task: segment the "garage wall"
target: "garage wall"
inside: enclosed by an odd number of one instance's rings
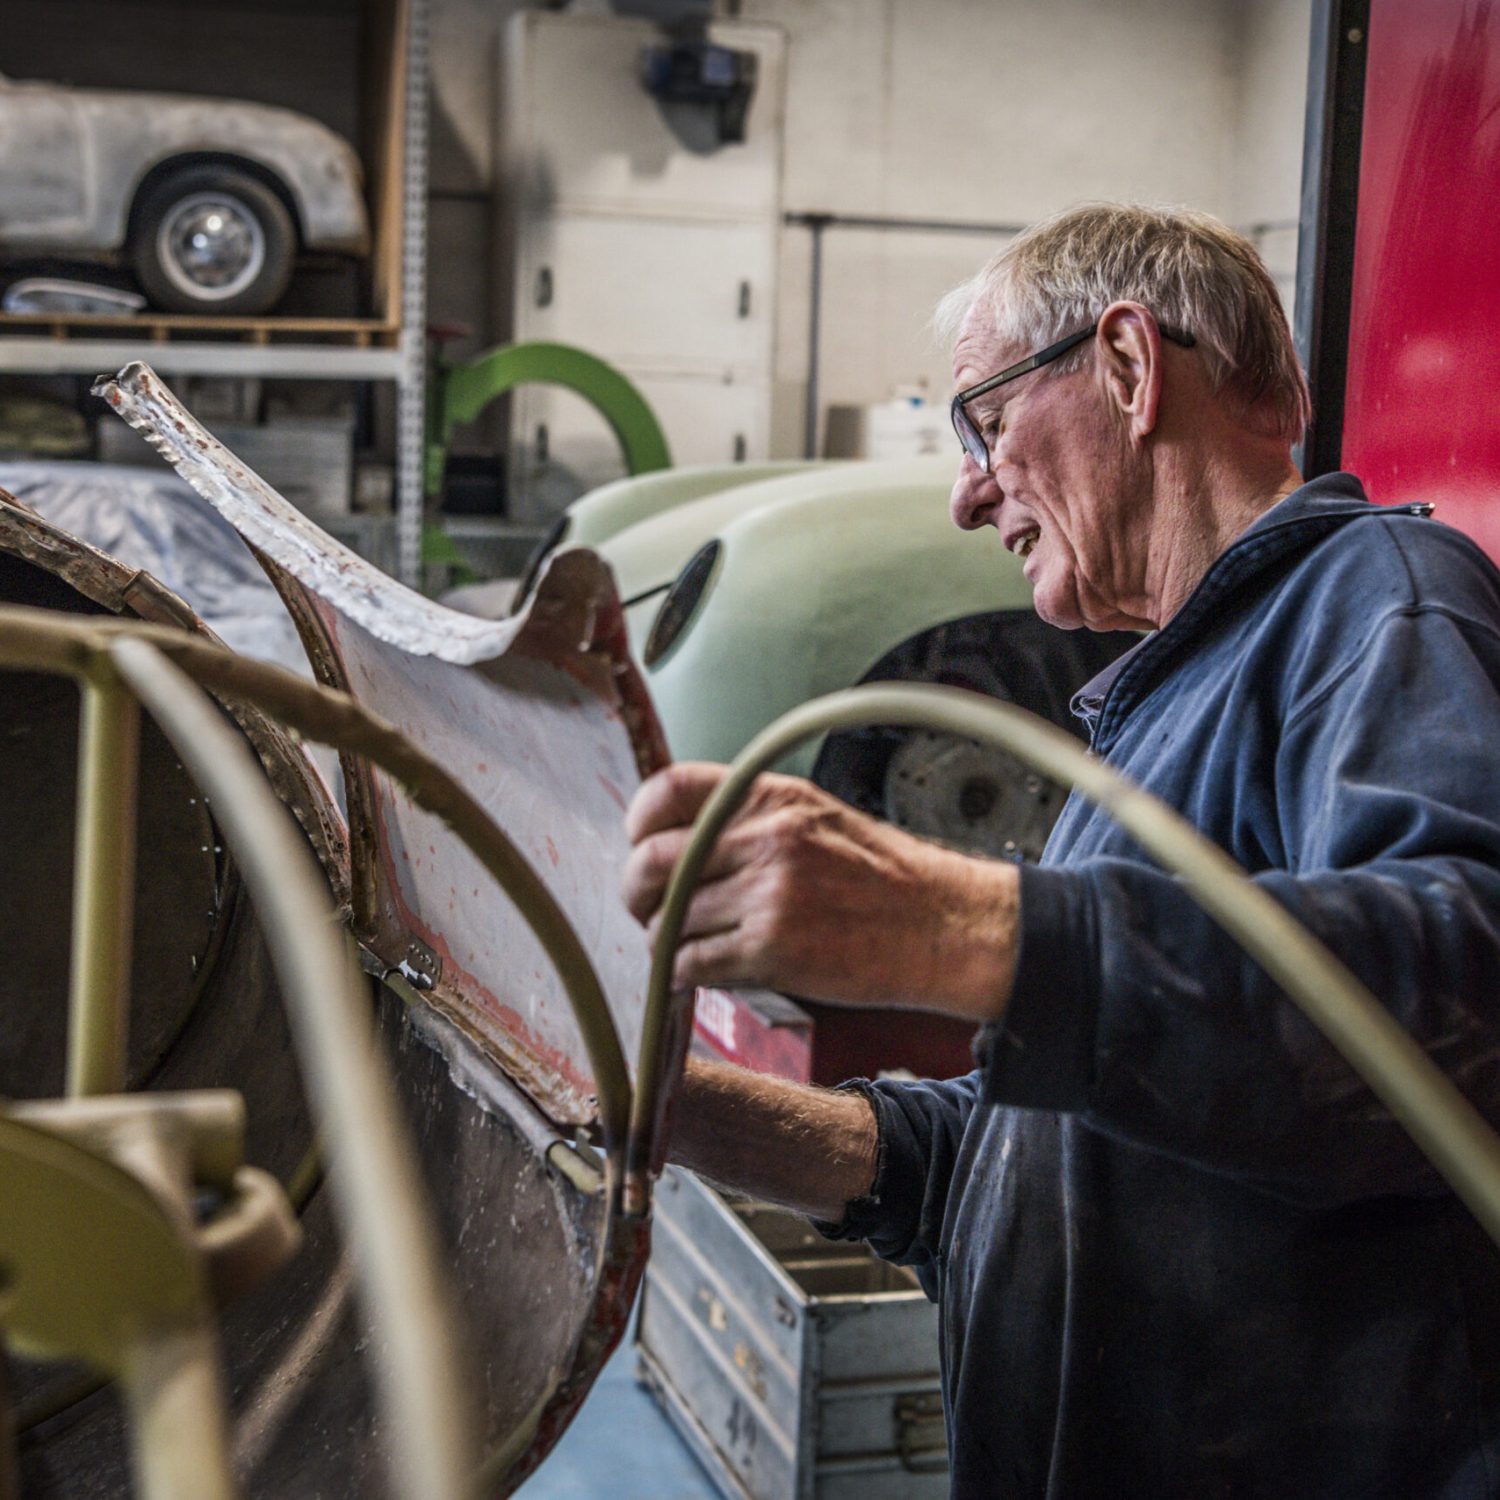
[[[450,346],[456,356],[477,352],[496,342],[491,331],[499,326],[499,309],[506,301],[491,284],[495,256],[492,246],[497,63],[500,33],[511,13],[527,7],[517,0],[430,0],[431,103],[429,147],[429,322],[460,322],[474,329],[473,335]]]
[[[1192,202],[1242,225],[1287,225],[1297,213],[1310,0],[923,0],[744,0],[736,7],[722,1],[718,10],[784,26],[791,42],[784,194],[788,210],[1020,223],[1090,196]],[[863,403],[918,389],[941,398],[947,387],[946,357],[925,332],[934,299],[981,264],[999,236],[830,230],[826,236],[821,385],[824,402]],[[432,234],[430,316],[475,325],[474,348],[491,341],[505,297],[489,284],[496,62],[499,33],[519,0],[433,0]],[[773,446],[779,456],[800,452],[807,348],[809,235],[791,226],[782,234]],[[1296,235],[1283,226],[1262,232],[1264,249],[1290,295]],[[602,0],[579,0],[574,9],[609,10]]]
[[[746,14],[780,21],[791,32],[786,175],[788,209],[1023,223],[1080,200],[1102,197],[1190,203],[1243,225],[1296,218],[1309,0],[1133,0],[1129,6],[1069,0],[747,0]],[[946,357],[926,334],[926,317],[936,297],[980,266],[1002,237],[834,230],[825,233],[820,392],[824,403],[865,403],[913,391],[943,395],[949,380]],[[783,236],[777,445],[793,452],[800,438],[808,337],[809,235],[791,228]],[[1268,246],[1295,267],[1295,233]]]
[[[1305,122],[1308,47],[1311,22],[1311,0],[1257,0],[1254,4],[1232,7],[1231,48],[1236,84],[1228,216],[1234,224],[1251,231],[1277,280],[1290,316],[1293,308],[1296,259],[1296,228]]]

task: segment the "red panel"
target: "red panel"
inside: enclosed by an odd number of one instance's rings
[[[706,988],[697,990],[693,1047],[752,1070],[800,1082],[812,1081],[812,1022],[806,1011],[787,998],[771,992]]]
[[[813,1019],[813,1057],[812,1082],[829,1086],[854,1076],[872,1077],[882,1070],[905,1068],[923,1078],[948,1078],[967,1074],[975,1065],[971,1050],[975,1027],[970,1023],[928,1012],[842,1007],[803,1002]]]
[[[1363,478],[1373,499],[1383,503],[1433,501],[1439,518],[1467,532],[1500,560],[1500,5],[1494,0],[1372,0],[1342,464]]]
[[[956,1019],[920,1012],[833,1006],[806,1000],[796,1001],[770,991],[701,989],[696,994],[694,1049],[757,1071],[798,1081],[832,1086],[854,1076],[872,1077],[884,1070],[905,1068],[923,1077],[949,1078],[969,1072],[974,1065],[971,1048],[975,1027]]]

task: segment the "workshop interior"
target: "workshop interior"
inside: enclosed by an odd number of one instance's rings
[[[0,1500],[298,1500],[302,1497],[572,1500],[938,1500],[952,1483],[938,1308],[912,1269],[670,1161],[686,1060],[709,1059],[802,1084],[968,1074],[975,1024],[917,1009],[851,1007],[765,986],[676,987],[672,961],[692,891],[755,774],[778,769],[946,850],[1034,866],[1071,794],[1114,815],[1346,1059],[1477,1222],[1500,1243],[1500,1144],[1488,1120],[1343,963],[1185,821],[1088,754],[1073,695],[1140,642],[1135,629],[1061,630],[1036,614],[1025,549],[952,524],[954,369],[933,308],[1031,223],[1095,199],[1186,205],[1216,215],[1254,246],[1274,282],[1312,393],[1301,473],[1357,472],[1377,505],[1434,510],[1500,562],[1500,351],[1487,310],[1500,304],[1500,4],[1467,0],[4,0],[0,32],[0,819],[0,907],[12,935],[0,1046]],[[626,809],[645,779],[681,760],[734,765],[688,841],[650,935],[625,909]]]

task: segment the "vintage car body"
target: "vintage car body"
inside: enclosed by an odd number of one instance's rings
[[[134,422],[158,421],[180,469],[256,546],[293,614],[317,672],[434,756],[501,827],[573,924],[595,974],[617,1051],[608,1069],[533,932],[447,825],[366,760],[346,758],[347,825],[298,743],[256,712],[235,716],[309,837],[371,975],[371,1002],[434,1206],[455,1300],[464,1310],[472,1384],[488,1458],[485,1493],[507,1494],[541,1459],[566,1425],[625,1323],[648,1248],[649,1171],[623,1166],[659,1158],[660,1112],[623,1140],[630,1084],[640,1078],[647,943],[618,900],[616,869],[627,853],[620,808],[641,774],[662,762],[661,735],[624,650],[623,622],[604,568],[581,552],[548,568],[528,616],[497,625],[451,614],[390,582],[309,525],[215,443],[139,368],[109,393]],[[286,1182],[301,1206],[305,1248],[270,1280],[223,1311],[233,1466],[253,1494],[389,1494],[350,1261],[327,1195],[303,1169],[312,1133],[275,976],[213,815],[150,724],[144,730],[135,994],[131,1026],[131,1088],[236,1088],[248,1103],[250,1157]],[[0,1093],[15,1100],[60,1091],[73,782],[64,774],[78,731],[77,691],[62,677],[0,673],[9,721],[29,727],[6,741],[0,824],[38,853],[5,875],[0,896],[28,929],[27,957],[2,983],[11,1043],[0,1049]],[[4,602],[197,626],[183,604],[155,582],[0,499],[0,596]],[[88,1497],[121,1494],[129,1457],[116,1402],[53,1366],[27,1366],[20,1377],[21,1461],[26,1494]],[[651,1062],[664,1111],[686,1036],[680,1014]]]
[[[258,183],[283,204],[296,238],[291,247],[358,255],[369,252],[369,229],[359,160],[347,142],[320,123],[292,111],[248,102],[122,91],[77,90],[45,82],[0,78],[0,250],[113,260],[129,254],[138,264],[157,221],[172,205],[171,182],[182,181],[201,192],[207,172]],[[223,288],[206,284],[187,305],[224,303]]]

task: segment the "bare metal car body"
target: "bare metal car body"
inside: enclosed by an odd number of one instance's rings
[[[359,159],[347,142],[332,130],[297,112],[248,102],[142,92],[75,89],[42,81],[17,81],[0,76],[0,248],[105,256],[126,246],[133,206],[146,183],[175,165],[204,160],[240,164],[278,185],[289,199],[304,248],[362,255],[369,250],[369,232]]]

